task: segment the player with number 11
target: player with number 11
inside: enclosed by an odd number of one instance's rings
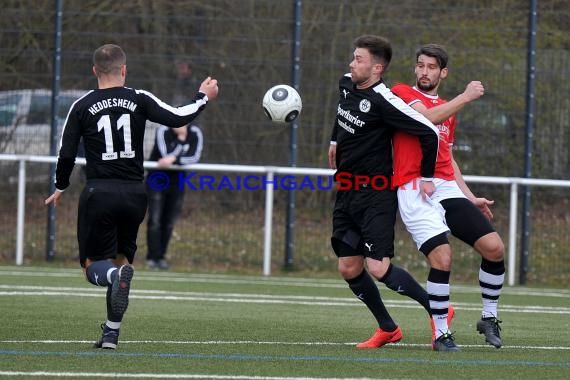
[[[81,138],[85,148],[87,181],[79,200],[77,231],[80,264],[89,282],[97,286],[107,287],[106,305],[107,319],[102,326],[103,332],[101,338],[95,344],[95,348],[115,349],[118,343],[119,329],[128,304],[131,282],[134,272],[132,264],[137,247],[136,242],[139,227],[145,217],[147,206],[146,188],[143,183],[144,173],[143,145],[146,122],[148,120],[173,128],[181,127],[191,122],[218,93],[217,80],[207,77],[201,84],[198,92],[189,104],[177,108],[166,104],[149,92],[125,87],[127,69],[125,53],[118,45],[106,44],[95,50],[93,57],[93,72],[98,82],[98,89],[90,91],[72,105],[64,124],[56,170],[55,192],[45,200],[45,204],[57,205],[64,191],[70,184],[70,178]]]

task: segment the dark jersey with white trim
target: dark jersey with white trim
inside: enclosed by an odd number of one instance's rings
[[[184,141],[179,140],[173,129],[161,125],[156,131],[155,142],[148,161],[158,161],[162,158],[169,156],[176,156],[175,165],[187,165],[199,162],[203,148],[203,134],[200,128],[196,125],[192,124],[185,127],[187,130],[187,135]],[[169,177],[169,188],[177,190],[184,187],[179,185],[181,175],[186,176],[185,170],[164,170],[160,168],[148,170],[149,174],[158,171],[163,171],[164,174]]]
[[[392,138],[395,131],[400,130],[419,137],[423,155],[421,167],[422,177],[433,178],[438,150],[438,130],[431,122],[392,93],[382,80],[367,89],[357,89],[353,83],[350,74],[346,74],[339,81],[340,96],[331,141],[337,141],[336,159],[337,173],[349,173],[353,175],[364,175],[372,177],[378,175],[389,178],[393,175]]]
[[[181,127],[191,122],[204,108],[207,102],[205,94],[199,92],[188,105],[176,108],[166,104],[149,92],[125,87],[112,87],[114,88],[92,90],[76,101],[71,107],[64,125],[56,172],[56,189],[63,190],[69,186],[69,178],[73,168],[80,140],[82,137],[85,150],[87,180],[94,179],[118,179],[142,182],[144,175],[143,145],[146,122],[148,120],[170,127]]]
[[[200,160],[203,148],[203,134],[200,128],[196,125],[187,125],[187,135],[184,141],[179,140],[173,129],[162,126],[156,129],[155,144],[149,158],[150,161],[157,161],[163,157],[172,156],[176,157],[175,164],[182,165],[186,165],[196,163]]]

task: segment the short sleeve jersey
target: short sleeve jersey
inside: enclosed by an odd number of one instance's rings
[[[421,176],[419,163],[422,156],[421,148],[418,139],[408,134],[397,131],[394,136],[393,144],[394,150],[394,163],[395,185],[401,185]],[[455,178],[452,164],[451,147],[453,143],[456,124],[456,119],[454,114],[452,117],[437,125],[439,132],[439,147],[435,172],[434,177],[447,180],[452,180]],[[392,92],[399,97],[406,103],[411,106],[419,101],[429,108],[445,103],[446,101],[438,96],[428,95],[423,93],[416,88],[402,83],[399,83],[392,87]]]

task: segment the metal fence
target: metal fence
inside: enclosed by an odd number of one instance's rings
[[[203,162],[216,164],[294,166],[324,168],[337,95],[338,78],[347,70],[354,37],[366,33],[382,34],[392,41],[395,54],[385,79],[389,85],[411,81],[415,48],[423,43],[436,42],[446,46],[450,54],[450,73],[442,88],[442,97],[450,98],[461,92],[470,80],[480,80],[486,85],[486,96],[459,112],[454,154],[466,175],[520,177],[528,174],[525,159],[530,158],[531,176],[538,178],[569,179],[570,141],[570,87],[563,85],[570,74],[569,8],[563,0],[520,1],[506,0],[500,2],[439,0],[390,2],[334,0],[287,1],[275,0],[159,0],[146,2],[6,0],[0,18],[0,153],[48,154],[49,141],[56,138],[71,95],[97,86],[91,74],[91,53],[103,43],[117,43],[125,49],[128,59],[127,85],[149,90],[168,102],[179,103],[192,96],[202,78],[211,74],[220,81],[220,96],[200,119],[205,135]],[[541,283],[543,275],[564,270],[561,278],[567,281],[566,225],[570,212],[565,190],[533,187],[529,208],[519,211],[520,217],[529,222],[520,238],[531,240],[523,250],[529,283]],[[196,232],[196,224],[180,222],[181,239],[174,242],[173,249],[189,249],[197,244],[204,249],[211,242],[224,245],[212,231],[220,220],[236,218],[231,227],[222,227],[221,234],[240,231],[245,236],[257,236],[253,230],[243,230],[243,209],[256,209],[265,196],[256,192],[230,193],[200,194],[199,204],[190,197],[185,206],[212,224]],[[324,260],[307,266],[322,269],[334,265],[322,242],[312,242],[331,203],[330,193],[296,192],[295,266],[303,266],[302,258],[316,250]],[[297,83],[304,107],[298,124],[280,128],[266,120],[260,105],[264,92],[275,83]],[[46,211],[41,207],[27,216],[26,247],[34,252],[44,246]],[[49,181],[45,164],[29,163],[28,194],[46,194]],[[288,230],[291,192],[276,195],[276,231]],[[499,185],[476,185],[474,190],[506,203],[510,193]],[[16,211],[9,198],[11,184],[6,183],[7,191],[2,202],[2,214]],[[2,234],[2,255],[11,255],[10,235]],[[288,247],[286,232],[277,234],[273,247]],[[2,175],[10,179],[17,168],[9,165],[2,166]],[[249,255],[245,253],[227,259],[232,265]],[[202,240],[183,243],[186,238],[198,232]],[[73,252],[61,246],[63,232],[58,230],[59,251]],[[498,212],[499,227],[509,217]],[[532,115],[534,130],[528,130],[528,118]],[[548,264],[560,259],[545,269],[536,262]],[[211,266],[223,268],[222,262]]]
[[[272,257],[273,250],[274,224],[282,224],[276,218],[280,213],[274,213],[274,205],[279,198],[277,192],[307,190],[333,193],[332,177],[333,171],[324,169],[263,166],[194,164],[183,167],[191,173],[201,173],[196,178],[192,175],[185,186],[192,194],[192,202],[201,203],[209,198],[203,194],[228,190],[237,195],[249,190],[260,192],[263,198],[256,201],[253,209],[237,212],[239,228],[235,228],[235,224],[227,221],[233,212],[222,213],[224,220],[217,220],[212,225],[218,230],[206,237],[224,240],[217,249],[211,248],[196,255],[217,256],[218,263],[231,262],[237,257],[225,257],[241,251],[245,255],[252,256],[235,265],[249,267],[268,275],[279,268],[278,259]],[[501,224],[498,230],[509,231],[503,234],[507,251],[507,284],[512,285],[518,282],[516,274],[521,272],[517,266],[517,240],[520,236],[518,197],[520,185],[555,189],[560,188],[564,191],[570,187],[570,181],[500,177],[466,176],[468,183],[499,185],[507,188],[508,198],[495,213],[503,215],[497,217]],[[17,164],[16,196],[17,204],[15,223],[7,223],[7,236],[15,236],[14,260],[16,265],[22,265],[25,261],[25,251],[29,252],[32,261],[42,249],[33,250],[30,243],[37,231],[30,231],[26,226],[26,214],[31,220],[29,208],[36,210],[42,205],[36,194],[31,196],[25,185],[33,179],[34,173],[28,173],[27,167],[34,164],[56,163],[56,157],[7,155],[0,154],[0,165]],[[305,227],[300,222],[296,239],[302,248],[305,244],[321,247],[317,253],[305,251],[307,257],[302,257],[305,272],[310,267],[318,268],[320,259],[332,257],[328,245],[330,216],[322,204],[317,204],[310,210],[311,202],[304,202],[302,216],[311,215],[317,226],[308,236],[301,230]],[[549,240],[554,246],[549,255],[541,249],[531,250],[538,257],[546,257],[554,263],[561,263],[561,268],[551,270],[540,278],[533,278],[533,283],[567,284],[570,279],[569,264],[564,260],[565,242]],[[57,219],[61,231],[66,231],[57,243],[68,259],[78,253],[72,232],[76,221],[69,214],[69,207],[75,209],[76,196],[71,194],[71,199],[65,201],[66,217]],[[461,271],[477,269],[463,259],[467,256],[459,248],[455,253],[457,260],[455,267],[460,268],[458,279],[466,275]],[[182,234],[193,234],[204,226],[204,221],[198,218],[194,228],[176,228]],[[250,236],[249,243],[240,248],[245,228],[260,231]],[[401,230],[398,238],[401,246],[405,245],[407,251],[414,251],[412,247],[403,243],[406,233]],[[553,231],[549,228],[539,232],[538,242]],[[6,222],[15,219],[2,212],[0,218]],[[156,162],[147,162],[145,168],[157,168]],[[537,266],[531,273],[540,272],[541,263],[532,263]],[[186,240],[191,244],[192,237],[182,236]],[[176,248],[172,248],[171,256],[176,256]],[[478,256],[471,251],[468,256],[472,258]],[[217,173],[223,175],[222,179],[210,173]],[[78,164],[83,165],[85,160],[79,159]],[[417,258],[413,261],[421,261],[419,253]],[[31,228],[37,223],[28,223]],[[453,243],[454,249],[460,244]],[[30,199],[36,199],[33,205]],[[559,243],[561,249],[555,249]],[[177,250],[184,250],[184,245]],[[184,253],[178,252],[184,258]]]
[[[384,34],[393,42],[394,58],[384,79],[390,84],[413,81],[414,50],[422,43],[435,42],[445,45],[450,53],[450,74],[441,88],[443,98],[450,98],[460,93],[471,80],[481,80],[486,88],[486,96],[460,111],[456,155],[469,175],[524,176],[527,105],[529,95],[535,100],[532,176],[562,179],[569,177],[570,107],[570,87],[562,85],[570,74],[569,9],[562,0],[484,2],[474,0],[402,1],[387,3],[370,0],[353,1],[341,0],[282,1],[274,0],[240,0],[121,2],[86,0],[48,1],[4,1],[0,27],[0,123],[0,140],[4,153],[29,154],[36,144],[9,145],[7,134],[14,129],[31,139],[29,124],[49,130],[49,116],[35,124],[22,113],[15,119],[8,118],[7,111],[26,102],[17,102],[22,91],[53,88],[55,82],[61,91],[58,100],[64,110],[69,104],[64,91],[75,90],[84,91],[97,85],[91,71],[91,56],[94,49],[104,43],[118,43],[125,49],[128,59],[127,85],[149,90],[168,102],[179,103],[192,96],[205,75],[213,75],[220,80],[220,97],[201,118],[206,135],[203,161],[214,163],[289,166],[291,128],[273,126],[263,115],[261,100],[264,92],[274,84],[296,81],[305,106],[297,127],[297,165],[308,167],[324,166],[337,95],[338,78],[347,71],[354,37],[364,33]],[[533,75],[536,81],[533,93],[529,94],[527,58],[531,52],[534,58]],[[538,20],[533,31],[528,28],[532,3],[537,5]],[[531,34],[536,38],[535,50],[529,51]],[[48,99],[33,100],[32,105]],[[62,3],[61,12],[55,6]]]

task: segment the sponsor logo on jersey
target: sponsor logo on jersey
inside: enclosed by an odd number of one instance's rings
[[[360,103],[359,102],[359,107],[360,111],[365,113],[369,112],[371,108],[371,104],[369,100],[367,99],[362,99]]]
[[[440,135],[444,135],[449,136],[449,132],[450,130],[448,126],[444,124],[438,124],[437,126],[439,130],[440,134]],[[441,139],[441,136],[440,137]]]
[[[365,122],[359,119],[359,116],[355,116],[351,114],[350,110],[344,110],[339,104],[337,110],[337,116],[341,116],[347,120],[349,122],[357,126],[358,127],[364,127],[365,123]]]

